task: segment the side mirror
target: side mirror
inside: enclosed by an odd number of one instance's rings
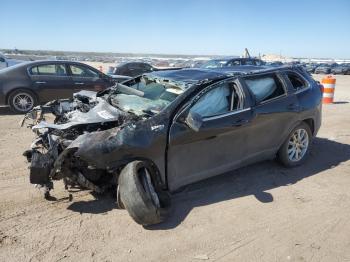
[[[198,132],[201,126],[202,126],[203,120],[201,116],[197,113],[193,112],[190,111],[186,117],[185,122],[191,129],[197,132]]]

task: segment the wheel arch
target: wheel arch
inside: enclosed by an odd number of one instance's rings
[[[306,119],[305,119],[301,122],[305,122],[309,127],[313,136],[315,135],[315,122],[313,118],[308,118]]]
[[[18,87],[14,88],[8,91],[5,96],[5,105],[9,105],[9,99],[10,95],[19,90],[29,91],[31,93],[35,95],[36,102],[38,103],[40,102],[38,94],[33,90],[27,87]]]
[[[294,123],[290,128],[290,129],[286,131],[285,136],[282,137],[284,137],[283,140],[279,141],[278,147],[278,151],[279,150],[294,128],[296,127],[302,123],[304,123],[308,125],[310,129],[313,136],[315,135],[315,122],[313,118],[308,118],[300,120],[299,120]]]

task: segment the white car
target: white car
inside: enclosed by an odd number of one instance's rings
[[[22,62],[24,62],[20,60],[10,59],[6,58],[1,52],[0,55],[0,70],[4,68],[6,68]]]

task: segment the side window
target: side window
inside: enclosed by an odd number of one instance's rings
[[[307,84],[304,79],[301,78],[298,74],[290,72],[289,73],[288,71],[287,76],[291,83],[295,91],[297,91],[303,89],[307,87]]]
[[[144,66],[143,64],[144,70],[151,71],[152,71],[152,66],[148,64],[144,64]]]
[[[5,58],[1,57],[0,56],[0,61],[1,63],[6,62]]]
[[[116,74],[122,75],[128,72],[128,68],[127,65],[120,65],[122,66],[117,66],[115,71],[115,75]]]
[[[256,60],[254,61],[255,65],[260,66],[264,65],[264,62],[261,60]]]
[[[145,64],[137,63],[136,62],[135,67],[136,69],[143,70],[145,69]]]
[[[246,60],[244,64],[245,65],[255,65],[254,61],[255,62],[256,61],[250,60]]]
[[[284,91],[283,85],[279,79],[275,74],[270,74],[268,75],[258,76],[246,78],[245,81],[248,88],[254,96],[256,100],[257,104],[285,94],[285,89]]]
[[[86,67],[81,66],[77,65],[70,65],[70,68],[73,76],[82,77],[99,77],[99,74],[96,72]]]
[[[41,65],[33,67],[28,71],[33,75],[37,75],[56,76],[66,76],[67,74],[66,70],[65,65],[61,64],[49,64],[45,65]]]
[[[239,60],[234,60],[230,61],[227,65],[228,66],[240,66],[241,65],[241,61]]]
[[[198,114],[202,117],[208,117],[217,115],[225,113],[230,111],[231,90],[228,83],[221,83],[220,85],[212,89],[203,95],[192,107],[190,111]]]
[[[32,67],[29,71],[31,75],[39,75],[38,67]]]
[[[128,64],[128,69],[133,70],[134,70],[138,69],[138,65],[135,63],[132,63]]]

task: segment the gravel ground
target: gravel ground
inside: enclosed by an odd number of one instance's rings
[[[56,183],[56,187],[52,194],[57,200],[45,201],[38,190],[29,184],[27,164],[21,153],[30,145],[33,135],[30,130],[18,127],[22,116],[11,114],[7,107],[0,107],[0,261],[198,261],[202,260],[219,261],[350,261],[350,102],[350,76],[337,76],[336,103],[323,106],[323,124],[318,136],[314,141],[312,154],[304,166],[292,169],[286,169],[273,161],[263,162],[189,186],[183,191],[173,196],[173,210],[170,218],[166,223],[156,226],[145,228],[134,223],[125,210],[116,210],[113,198],[108,195],[96,198],[88,191],[75,192],[73,201],[69,202],[67,193],[64,189],[62,183]]]

